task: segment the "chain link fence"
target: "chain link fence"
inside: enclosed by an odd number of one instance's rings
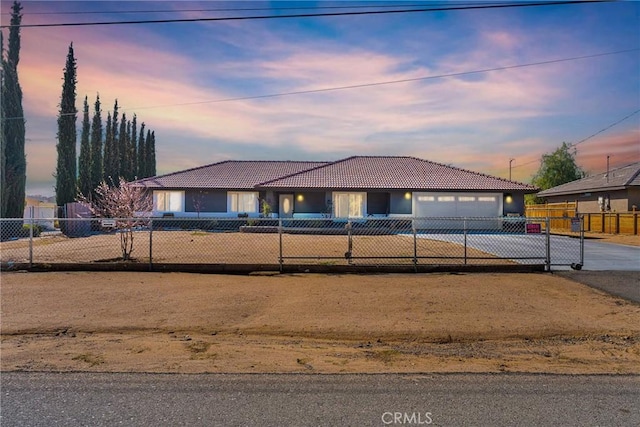
[[[548,270],[554,265],[582,266],[583,262],[583,240],[550,235],[548,226],[550,218],[501,217],[497,218],[368,218],[347,220],[331,218],[294,219],[254,218],[163,218],[109,219],[84,218],[43,220],[56,226],[46,228],[31,220],[13,219],[1,220],[2,244],[0,259],[5,268],[14,264],[79,264],[112,263],[126,259],[131,263],[148,264],[150,269],[159,264],[244,265],[270,266],[301,265],[345,266],[369,266],[544,265]]]

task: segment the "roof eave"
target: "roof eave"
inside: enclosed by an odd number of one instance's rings
[[[547,197],[569,195],[574,195],[588,193],[596,192],[617,191],[627,189],[632,186],[625,185],[621,186],[604,187],[588,188],[576,190],[557,191],[545,193],[546,190],[542,191],[537,194],[538,197]]]

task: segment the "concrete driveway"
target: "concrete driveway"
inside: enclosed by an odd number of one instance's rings
[[[545,263],[546,255],[546,234],[467,234],[465,243],[470,247],[507,259],[524,264],[534,264]],[[596,271],[603,270],[640,271],[640,247],[597,242],[589,239],[584,239],[584,261],[582,269]],[[550,254],[552,269],[570,269],[572,264],[580,264],[580,239],[572,237],[551,235],[550,240]],[[420,234],[418,237],[450,242],[464,245],[465,238],[464,234]]]

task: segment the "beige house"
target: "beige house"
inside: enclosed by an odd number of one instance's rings
[[[25,200],[24,218],[25,222],[30,219],[32,210],[33,212],[34,223],[39,225],[46,229],[54,229],[54,220],[56,217],[56,204],[45,197],[33,196],[27,196]]]
[[[611,170],[607,173],[603,173],[591,176],[539,192],[537,196],[550,203],[565,202],[575,202],[577,212],[582,213],[613,212],[622,212],[637,211],[640,207],[640,161],[626,166]]]

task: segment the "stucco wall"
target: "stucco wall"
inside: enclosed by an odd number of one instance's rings
[[[503,215],[513,214],[524,215],[525,209],[525,202],[524,193],[512,192],[512,193],[503,193]],[[508,202],[507,197],[508,194],[512,195],[511,196],[511,202]]]
[[[227,212],[227,192],[223,190],[185,190],[185,212],[198,212],[195,205],[199,200],[201,205],[200,212]]]
[[[623,212],[631,211],[634,204],[640,209],[640,190],[631,188],[632,189],[606,192],[593,192],[574,195],[555,196],[546,198],[549,203],[578,202],[578,212],[583,213],[593,213],[602,212],[598,201],[598,197],[609,197],[610,203],[610,211]]]

